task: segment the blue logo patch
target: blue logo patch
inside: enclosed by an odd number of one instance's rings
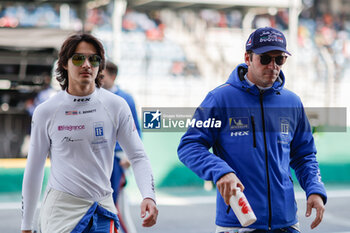
[[[144,111],[143,114],[143,125],[144,129],[160,129],[161,127],[161,113],[158,109],[157,111]]]
[[[95,137],[103,137],[104,135],[103,122],[96,122],[95,124],[94,122],[94,127]]]
[[[231,117],[233,118],[229,118],[230,129],[233,130],[237,130],[248,129],[249,127],[249,118],[247,117]]]

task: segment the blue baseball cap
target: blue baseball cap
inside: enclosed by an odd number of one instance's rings
[[[250,50],[257,54],[260,54],[275,50],[280,51],[282,51],[290,55],[291,55],[286,49],[286,39],[282,32],[274,28],[269,27],[265,27],[263,28],[259,28],[252,33],[249,37],[246,43],[246,51]]]

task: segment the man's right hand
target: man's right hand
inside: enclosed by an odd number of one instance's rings
[[[238,178],[234,173],[228,173],[224,175],[216,182],[216,185],[218,189],[226,204],[229,205],[229,201],[232,195],[236,195],[236,187],[239,187],[243,193],[244,188],[243,184],[241,182]]]

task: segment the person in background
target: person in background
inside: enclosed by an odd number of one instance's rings
[[[51,76],[45,73],[44,78],[44,82],[42,86],[42,88],[33,99],[28,99],[25,103],[25,107],[28,114],[32,117],[35,109],[37,106],[56,94],[58,92],[51,85]],[[30,126],[28,129],[28,133],[24,138],[23,145],[22,143],[21,150],[21,155],[22,157],[26,157],[28,153],[30,138]]]
[[[37,94],[35,98],[30,100],[26,102],[26,109],[28,113],[32,116],[34,111],[37,106],[45,101],[57,93],[57,89],[56,91],[51,85],[51,76],[47,74],[44,77],[44,82],[42,88],[42,90]]]
[[[118,216],[121,224],[121,228],[125,233],[129,232],[128,228],[132,228],[132,224],[128,218],[124,218],[120,211],[121,209],[119,203],[123,206],[125,206],[125,197],[117,198],[123,195],[121,191],[126,184],[125,170],[129,168],[130,163],[123,152],[118,142],[117,143],[114,152],[115,153],[114,162],[111,178],[111,183],[113,191],[113,199],[115,204],[118,211]],[[126,101],[130,108],[134,121],[135,126],[140,137],[141,137],[141,132],[134,100],[132,96],[126,92],[119,88],[119,87],[115,82],[118,75],[118,66],[111,61],[107,61],[105,69],[103,71],[102,87],[121,97]]]

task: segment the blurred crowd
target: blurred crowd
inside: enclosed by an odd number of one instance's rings
[[[325,54],[322,54],[322,51],[326,52],[331,57],[335,67],[336,73],[335,78],[338,79],[344,78],[344,72],[348,65],[350,60],[350,21],[347,21],[345,16],[337,15],[333,15],[329,12],[321,14],[314,19],[301,15],[299,22],[298,39],[299,47],[302,51],[313,50],[320,59],[316,65],[321,69],[325,62]],[[326,80],[325,72],[319,72],[318,76]]]
[[[3,27],[15,28],[18,27],[42,27],[59,28],[61,20],[60,19],[60,9],[61,5],[57,4],[41,4],[39,5],[35,4],[3,3],[0,6],[0,28]],[[81,29],[81,21],[78,17],[75,9],[70,7],[69,8],[69,19],[71,23],[72,29]]]
[[[316,66],[320,67],[324,67],[324,54],[318,54],[323,48],[333,58],[335,67],[337,71],[337,79],[342,77],[350,58],[349,40],[350,26],[349,14],[345,13],[333,14],[324,2],[318,7],[315,1],[307,1],[308,4],[304,3],[304,8],[299,17],[298,42],[301,52],[310,55],[309,59],[315,60],[315,56],[321,57],[316,61]],[[0,27],[47,27],[60,28],[60,13],[62,5],[58,4],[36,4],[2,3],[0,6]],[[154,10],[142,12],[131,9],[127,9],[122,21],[122,29],[123,33],[142,33],[146,42],[164,42],[170,38],[165,38],[166,26],[161,17],[160,10]],[[244,8],[232,8],[229,10],[203,9],[194,11],[196,18],[202,20],[205,24],[207,28],[219,28],[238,29],[242,28],[244,16]],[[102,31],[111,34],[112,28],[112,7],[110,5],[104,5],[97,8],[88,9],[86,17],[85,31]],[[288,10],[283,10],[279,10],[262,12],[256,15],[252,23],[253,28],[264,26],[271,26],[283,30],[288,29]],[[186,69],[187,63],[186,58],[178,60],[174,60],[169,69],[169,73],[175,76],[183,75]],[[81,22],[77,15],[77,10],[70,6],[69,11],[70,20],[72,29],[81,29]],[[192,23],[193,19],[179,9],[176,13],[182,19],[184,24],[189,27],[195,27]],[[106,47],[112,47],[111,42],[106,42]],[[198,73],[196,70],[191,73]]]

